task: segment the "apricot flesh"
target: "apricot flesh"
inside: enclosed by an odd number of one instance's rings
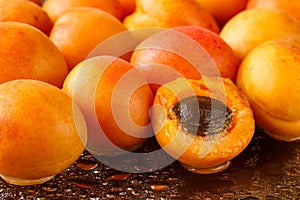
[[[180,78],[162,85],[157,91],[155,96],[152,117],[154,131],[158,142],[166,152],[178,160],[186,166],[190,166],[191,171],[199,173],[203,173],[203,169],[219,166],[227,166],[227,162],[231,160],[243,151],[249,143],[254,135],[255,125],[252,111],[246,98],[232,82],[229,78],[211,77],[205,79],[195,80]],[[222,133],[203,136],[190,133],[182,127],[178,119],[172,117],[172,109],[175,104],[182,99],[196,95],[199,96],[204,96],[220,100],[232,111],[232,119],[229,127],[222,131]]]

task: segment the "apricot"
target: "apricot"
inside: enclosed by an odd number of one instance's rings
[[[135,11],[136,7],[136,0],[119,0],[119,1],[121,4],[122,5],[125,17],[131,14]]]
[[[42,0],[28,0],[35,3],[40,6],[41,6],[44,1]]]
[[[300,84],[300,47],[293,44],[282,41],[267,41],[250,51],[241,64],[237,79],[237,84],[241,89],[248,99],[252,107],[257,125],[264,129],[270,136],[278,140],[293,141],[300,138],[300,98],[299,94]]]
[[[219,27],[216,21],[209,12],[204,9],[201,5],[194,0],[154,0],[150,1],[138,0],[136,2],[136,9],[131,15],[127,16],[124,20],[124,25],[130,30],[138,28],[152,27],[169,28],[185,25],[195,25],[207,28],[217,33],[220,31]]]
[[[73,8],[78,7],[90,7],[100,9],[107,12],[111,14],[120,20],[122,20],[124,16],[124,12],[122,6],[118,0],[66,0],[45,0],[45,1],[42,6],[42,7],[47,13],[52,21],[54,22],[63,14],[67,11]]]
[[[257,0],[248,0],[248,2],[246,6],[246,9],[259,8],[264,8],[269,9],[280,10],[285,11],[285,12],[299,20],[300,20],[300,12],[299,14],[300,6],[300,2],[297,0],[263,0],[265,1]]]
[[[246,55],[249,51],[258,45],[268,40],[271,40],[283,38],[288,38],[292,35],[299,35],[300,31],[300,24],[297,20],[286,13],[282,11],[276,10],[272,10],[261,8],[257,8],[255,9],[248,9],[241,12],[236,15],[228,21],[220,32],[220,36],[229,44],[239,57],[242,60]]]
[[[108,38],[116,34],[127,30],[123,24],[116,18],[112,15],[102,10],[90,7],[77,7],[67,11],[55,22],[49,37],[55,44],[65,57],[67,63],[70,70],[76,65],[85,59],[94,48],[99,44]]]
[[[71,97],[66,94],[56,87],[41,81],[25,79],[19,79],[0,84],[0,124],[0,175],[7,183],[18,185],[28,185],[41,184],[51,179],[56,175],[64,170],[77,160],[82,153],[85,147],[87,133],[85,120],[80,110],[77,105],[73,103]]]
[[[246,3],[247,5],[248,0],[195,0],[198,2],[203,6],[203,8],[209,11],[219,24],[220,27],[223,27],[227,22],[230,19],[235,15],[242,11],[246,8]]]
[[[254,134],[255,126],[254,118],[249,103],[246,98],[234,84],[230,79],[219,77],[203,77],[202,79],[196,80],[180,78],[162,85],[157,91],[154,101],[151,118],[153,127],[157,141],[164,150],[174,158],[178,160],[185,168],[195,173],[203,174],[220,172],[226,169],[230,166],[231,160],[241,153],[247,146],[250,142]]]
[[[30,25],[19,22],[0,22],[0,47],[1,45],[0,54],[1,54],[0,61],[0,84],[11,80],[20,79],[34,79],[43,81],[49,83],[58,87],[62,87],[65,78],[68,72],[68,68],[65,60],[62,54],[56,46],[47,36],[37,29]]]
[[[83,61],[73,68],[67,77],[64,83],[63,90],[72,97],[75,102],[79,105],[86,119],[89,134],[87,148],[92,153],[98,155],[113,155],[134,150],[147,139],[148,135],[152,133],[150,124],[149,110],[153,102],[153,96],[150,87],[140,72],[126,61],[120,58],[112,56],[96,56]]]
[[[30,1],[26,0],[16,0],[10,1],[4,0],[0,0],[0,22],[5,21],[11,21],[22,22],[33,26],[37,28],[43,32],[48,36],[52,28],[53,24],[51,20],[45,11],[38,5]]]
[[[130,63],[138,68],[143,73],[150,84],[154,94],[158,86],[179,77],[184,77],[192,79],[197,79],[201,78],[201,75],[214,76],[220,76],[229,78],[233,81],[235,81],[240,62],[240,60],[229,45],[217,34],[205,28],[197,26],[181,26],[162,31],[151,36],[142,41],[134,50],[131,57]],[[152,82],[158,78],[160,81],[158,85]]]

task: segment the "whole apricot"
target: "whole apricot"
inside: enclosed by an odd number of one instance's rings
[[[44,1],[45,0],[28,0],[35,3],[40,6],[41,6]]]
[[[107,12],[96,8],[88,7],[77,7],[67,11],[55,22],[49,37],[55,44],[64,56],[70,70],[76,65],[80,62],[83,61],[96,46],[108,38],[116,34],[127,30],[123,24],[115,17]]]
[[[142,0],[136,0],[136,10],[132,14],[127,16],[124,20],[124,25],[130,30],[138,28],[152,27],[167,28],[171,28],[176,26],[189,25],[195,25],[207,28],[217,33],[220,31],[219,27],[214,17],[198,3],[194,0],[150,0],[146,1]]]
[[[118,0],[62,0],[45,0],[42,6],[43,10],[45,10],[49,16],[52,21],[54,22],[63,14],[67,11],[73,8],[80,7],[90,7],[100,9],[111,14],[120,20],[122,20],[124,16],[124,13],[123,8],[121,4]]]
[[[228,44],[216,33],[205,28],[197,26],[179,26],[166,30],[164,30],[149,37],[142,41],[134,50],[131,57],[130,63],[139,69],[143,73],[150,84],[154,93],[158,86],[166,82],[171,81],[179,77],[184,77],[192,79],[197,79],[201,78],[201,75],[212,76],[220,76],[229,78],[233,81],[235,81],[240,61],[236,54]],[[159,82],[155,81],[157,84],[153,82],[158,79]]]
[[[20,79],[34,79],[43,81],[49,83],[58,87],[62,87],[64,80],[68,73],[68,67],[63,55],[52,41],[44,34],[39,30],[30,25],[19,22],[1,22],[0,25],[0,76],[0,84],[11,80]]]
[[[242,60],[246,55],[249,51],[258,45],[268,40],[271,40],[283,38],[288,38],[292,35],[299,35],[300,31],[300,25],[299,21],[282,11],[277,10],[273,10],[261,8],[256,8],[252,9],[248,9],[241,12],[236,15],[228,21],[220,32],[220,36],[229,44],[239,57]]]
[[[241,64],[237,79],[237,84],[246,96],[252,107],[257,125],[264,129],[270,136],[276,139],[287,141],[293,141],[300,138],[300,98],[299,94],[300,86],[300,50],[299,46],[281,41],[267,41],[250,51]]]
[[[136,7],[136,0],[119,0],[119,1],[121,4],[122,5],[125,17],[131,14],[135,11]]]
[[[246,3],[247,5],[248,0],[195,0],[198,2],[202,5],[204,9],[208,10],[216,20],[219,23],[220,27],[223,27],[227,22],[230,19],[235,15],[242,11],[246,8]]]
[[[300,2],[297,0],[248,0],[246,7],[246,9],[259,8],[264,8],[268,9],[281,10],[285,12],[299,20],[300,20],[300,15],[299,11],[300,7]]]
[[[149,110],[153,102],[153,96],[150,87],[140,72],[126,61],[120,58],[112,56],[97,56],[87,59],[81,62],[71,70],[64,83],[63,90],[72,97],[75,102],[79,105],[86,119],[89,134],[87,148],[91,152],[98,155],[106,154],[110,155],[118,154],[120,151],[136,149],[139,145],[145,141],[151,132]]]
[[[31,185],[43,183],[51,179],[56,175],[64,170],[79,158],[85,147],[87,132],[85,120],[80,110],[77,105],[73,103],[72,99],[60,89],[47,83],[41,81],[25,79],[19,79],[0,84],[0,124],[0,175],[6,182],[17,185]]]
[[[13,21],[25,23],[33,26],[37,28],[43,32],[47,35],[49,35],[53,25],[53,23],[45,11],[38,5],[30,1],[26,0],[13,0],[9,1],[5,0],[0,0],[0,21]]]

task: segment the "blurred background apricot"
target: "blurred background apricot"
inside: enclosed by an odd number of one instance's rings
[[[33,26],[37,28],[43,32],[47,35],[49,35],[53,25],[53,23],[46,12],[38,5],[30,1],[26,0],[9,0],[11,1],[4,0],[0,0],[0,22],[3,21],[15,21],[25,23]]]
[[[245,9],[248,0],[195,0],[198,2],[207,10],[208,10],[217,21],[222,28],[226,22],[235,15]]]
[[[254,8],[252,9],[247,9],[239,13],[232,18],[227,22],[223,28],[220,33],[220,37],[224,39],[232,48],[234,50],[241,60],[246,56],[249,51],[258,45],[268,40],[279,39],[289,39],[295,35],[300,35],[300,25],[299,21],[287,14],[286,12],[278,10],[273,10],[262,8]]]
[[[136,7],[136,0],[119,0],[119,1],[121,4],[123,8],[124,14],[126,16],[131,14],[135,11]]]
[[[0,84],[11,80],[20,79],[34,79],[43,81],[49,83],[58,87],[62,87],[64,80],[68,73],[68,69],[67,64],[62,54],[53,42],[43,33],[34,27],[24,23],[16,22],[1,22],[0,25],[0,76]]]
[[[127,30],[123,24],[115,17],[109,13],[100,9],[89,7],[76,7],[65,12],[62,16],[58,18],[53,27],[49,37],[56,45],[65,57],[67,63],[70,70],[76,65],[80,62],[83,61],[94,48],[103,41],[116,34]]]
[[[198,3],[194,0],[146,0],[148,1],[140,0],[136,0],[136,7],[135,11],[124,19],[124,24],[129,30],[139,28],[152,27],[169,28],[182,25],[196,25],[207,28],[215,32],[219,33],[219,27],[214,17],[205,9]]]
[[[280,10],[285,11],[285,12],[294,17],[298,20],[300,20],[300,1],[296,0],[248,0],[247,7],[246,7],[247,9],[256,8],[262,8]]]
[[[45,0],[28,0],[34,2],[35,3],[40,6],[41,6],[44,1]]]
[[[57,19],[59,17],[68,10],[72,8],[85,6],[83,7],[91,7],[100,9],[110,13],[120,20],[122,20],[124,16],[123,8],[121,4],[118,0],[45,0],[42,6],[42,8],[46,11],[53,22],[55,22]]]

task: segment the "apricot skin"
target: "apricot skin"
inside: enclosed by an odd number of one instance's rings
[[[86,135],[86,125],[82,114],[78,107],[72,103],[72,99],[66,94],[56,87],[41,81],[25,79],[20,79],[7,82],[0,85],[0,120],[1,124],[0,129],[0,174],[7,182],[18,185],[24,185],[41,184],[44,178],[51,177],[63,171],[79,158],[85,147]]]
[[[241,64],[237,79],[237,84],[249,100],[256,118],[256,123],[269,133],[273,137],[282,140],[290,141],[295,140],[300,137],[300,131],[299,127],[300,123],[300,97],[298,94],[300,90],[300,55],[300,47],[290,43],[281,41],[268,41],[254,48],[245,58]]]
[[[157,90],[154,101],[154,108],[152,114],[153,124],[155,135],[159,143],[165,151],[176,158],[181,162],[188,165],[201,167],[203,168],[216,166],[230,160],[243,151],[252,139],[255,130],[253,114],[249,104],[246,98],[234,84],[229,79],[217,77],[213,77],[199,80],[188,80],[189,86],[185,79],[179,79],[166,83]],[[201,149],[210,146],[205,143],[205,136],[196,136],[182,129],[177,120],[169,119],[170,111],[176,102],[180,99],[191,96],[192,95],[207,96],[227,102],[225,103],[233,112],[233,118],[229,128],[223,131],[213,147],[205,156],[200,156]],[[220,87],[212,88],[208,90],[207,83],[209,82],[213,85],[224,84],[223,88],[226,95],[226,99],[221,100],[223,97]],[[192,93],[190,88],[193,88]]]

